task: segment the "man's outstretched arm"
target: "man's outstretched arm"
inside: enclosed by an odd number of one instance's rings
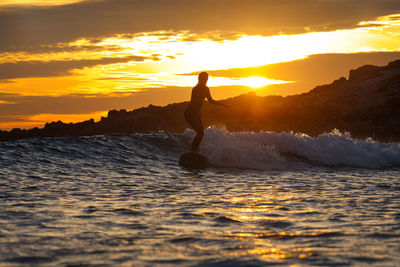
[[[207,92],[206,97],[208,102],[212,104],[222,106],[228,108],[229,108],[229,106],[225,104],[220,102],[213,99],[207,86]]]

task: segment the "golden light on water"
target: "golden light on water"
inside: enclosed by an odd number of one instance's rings
[[[250,257],[269,262],[282,262],[289,258],[293,258],[304,259],[313,256],[313,249],[308,247],[302,247],[289,241],[297,237],[318,235],[318,233],[301,231],[291,231],[279,230],[273,227],[274,222],[289,221],[295,220],[295,217],[287,217],[277,214],[288,212],[282,210],[282,205],[289,205],[294,208],[301,198],[296,194],[278,192],[267,188],[267,193],[255,193],[242,196],[240,194],[223,196],[218,200],[225,203],[226,209],[218,208],[203,209],[199,211],[202,214],[225,214],[224,218],[228,220],[232,220],[231,224],[240,223],[240,231],[233,226],[227,231],[222,231],[210,234],[220,236],[221,239],[233,241],[238,245],[233,245],[228,249],[222,250],[218,253],[232,258],[241,257]],[[195,249],[210,250],[213,248],[199,247]],[[281,240],[288,240],[282,243]],[[297,210],[297,212],[302,212],[302,210]],[[300,222],[303,219],[299,218]]]
[[[394,0],[358,5],[360,1],[292,1],[290,6],[279,1],[226,1],[230,6],[218,1],[173,1],[79,0],[0,0],[0,21],[4,22],[0,42],[0,129],[42,127],[48,122],[77,123],[93,119],[101,124],[83,123],[76,126],[52,124],[44,130],[0,132],[3,139],[40,135],[31,140],[7,141],[2,144],[1,159],[5,159],[5,182],[1,181],[7,201],[2,219],[7,225],[1,239],[4,263],[56,264],[86,265],[93,264],[138,266],[145,265],[321,265],[389,265],[399,260],[396,227],[398,196],[394,184],[398,173],[390,168],[382,179],[374,179],[376,170],[337,166],[333,163],[314,165],[313,159],[331,149],[314,138],[309,150],[304,144],[313,138],[305,134],[241,133],[228,136],[231,129],[262,129],[269,120],[274,122],[270,130],[289,129],[278,119],[287,117],[296,127],[296,111],[301,109],[310,117],[305,128],[315,130],[312,124],[322,117],[311,110],[328,109],[320,103],[337,101],[335,91],[370,83],[347,78],[351,70],[367,64],[382,66],[400,57],[400,13],[372,19],[379,14],[389,14],[400,7]],[[182,143],[195,134],[188,130],[184,136],[174,132],[184,130],[184,109],[201,71],[209,72],[208,86],[214,99],[219,100],[254,91],[247,95],[226,101],[230,108],[203,106],[205,127],[216,117],[225,131],[206,131],[204,152],[215,166],[203,171],[192,171],[175,165]],[[394,149],[392,144],[362,141],[343,134],[342,138],[332,140],[346,145],[347,151],[367,149],[372,145],[376,151]],[[102,135],[91,138],[43,138],[39,137],[136,131],[141,133],[128,135]],[[382,78],[394,78],[396,61],[382,71]],[[345,166],[366,165],[371,156],[364,159],[343,161]],[[172,133],[142,133],[149,129],[162,129],[166,123]],[[341,13],[340,5],[358,7]],[[333,86],[322,86],[307,95],[316,86],[334,82]],[[362,70],[351,72],[352,76],[362,76]],[[114,110],[129,110],[149,106],[132,112]]]

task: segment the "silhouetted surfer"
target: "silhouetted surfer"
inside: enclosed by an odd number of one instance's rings
[[[208,78],[208,74],[205,72],[201,72],[198,77],[198,83],[192,90],[191,96],[191,100],[189,104],[184,113],[184,116],[186,120],[190,125],[197,133],[193,141],[191,151],[197,151],[202,139],[204,132],[200,111],[203,104],[205,98],[207,98],[208,102],[212,104],[228,107],[228,106],[212,99],[209,88],[206,85]]]

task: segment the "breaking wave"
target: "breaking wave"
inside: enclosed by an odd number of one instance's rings
[[[322,134],[316,137],[311,137],[305,134],[262,132],[229,132],[225,130],[214,128],[207,128],[199,152],[207,156],[211,165],[219,167],[230,167],[242,169],[251,169],[268,170],[273,169],[284,170],[292,168],[306,168],[310,166],[326,166],[330,167],[341,166],[375,169],[391,167],[400,167],[400,143],[383,143],[368,139],[364,140],[352,138],[349,134],[344,134],[337,131]],[[83,137],[36,138],[5,142],[0,142],[0,168],[9,166],[13,166],[22,172],[37,171],[37,165],[68,166],[79,172],[84,172],[88,165],[95,167],[101,165],[107,166],[111,164],[118,166],[141,166],[142,172],[153,171],[159,171],[164,168],[179,168],[178,161],[181,154],[189,150],[191,142],[195,134],[193,130],[186,130],[184,135],[172,134],[167,132],[93,136]]]
[[[211,164],[218,166],[243,168],[266,169],[287,167],[289,164],[293,164],[307,163],[330,166],[344,166],[366,168],[373,168],[396,167],[400,167],[400,143],[384,143],[368,139],[364,140],[352,138],[349,133],[342,133],[336,130],[329,133],[325,133],[315,137],[311,137],[305,134],[262,132],[257,133],[251,132],[231,132],[213,127],[206,129],[199,153],[200,152],[208,157]],[[186,141],[190,142],[196,133],[191,130],[186,130],[184,134]]]

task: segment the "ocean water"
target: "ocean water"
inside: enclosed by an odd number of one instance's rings
[[[220,129],[208,128],[200,150],[209,158],[212,166],[202,171],[183,168],[177,164],[180,154],[188,150],[193,131],[187,130],[184,135],[156,133],[85,137],[37,138],[0,143],[0,266],[7,266],[203,266],[400,266],[400,144],[352,139],[349,135],[336,132],[324,134],[314,138],[304,135],[288,133],[229,133]]]

